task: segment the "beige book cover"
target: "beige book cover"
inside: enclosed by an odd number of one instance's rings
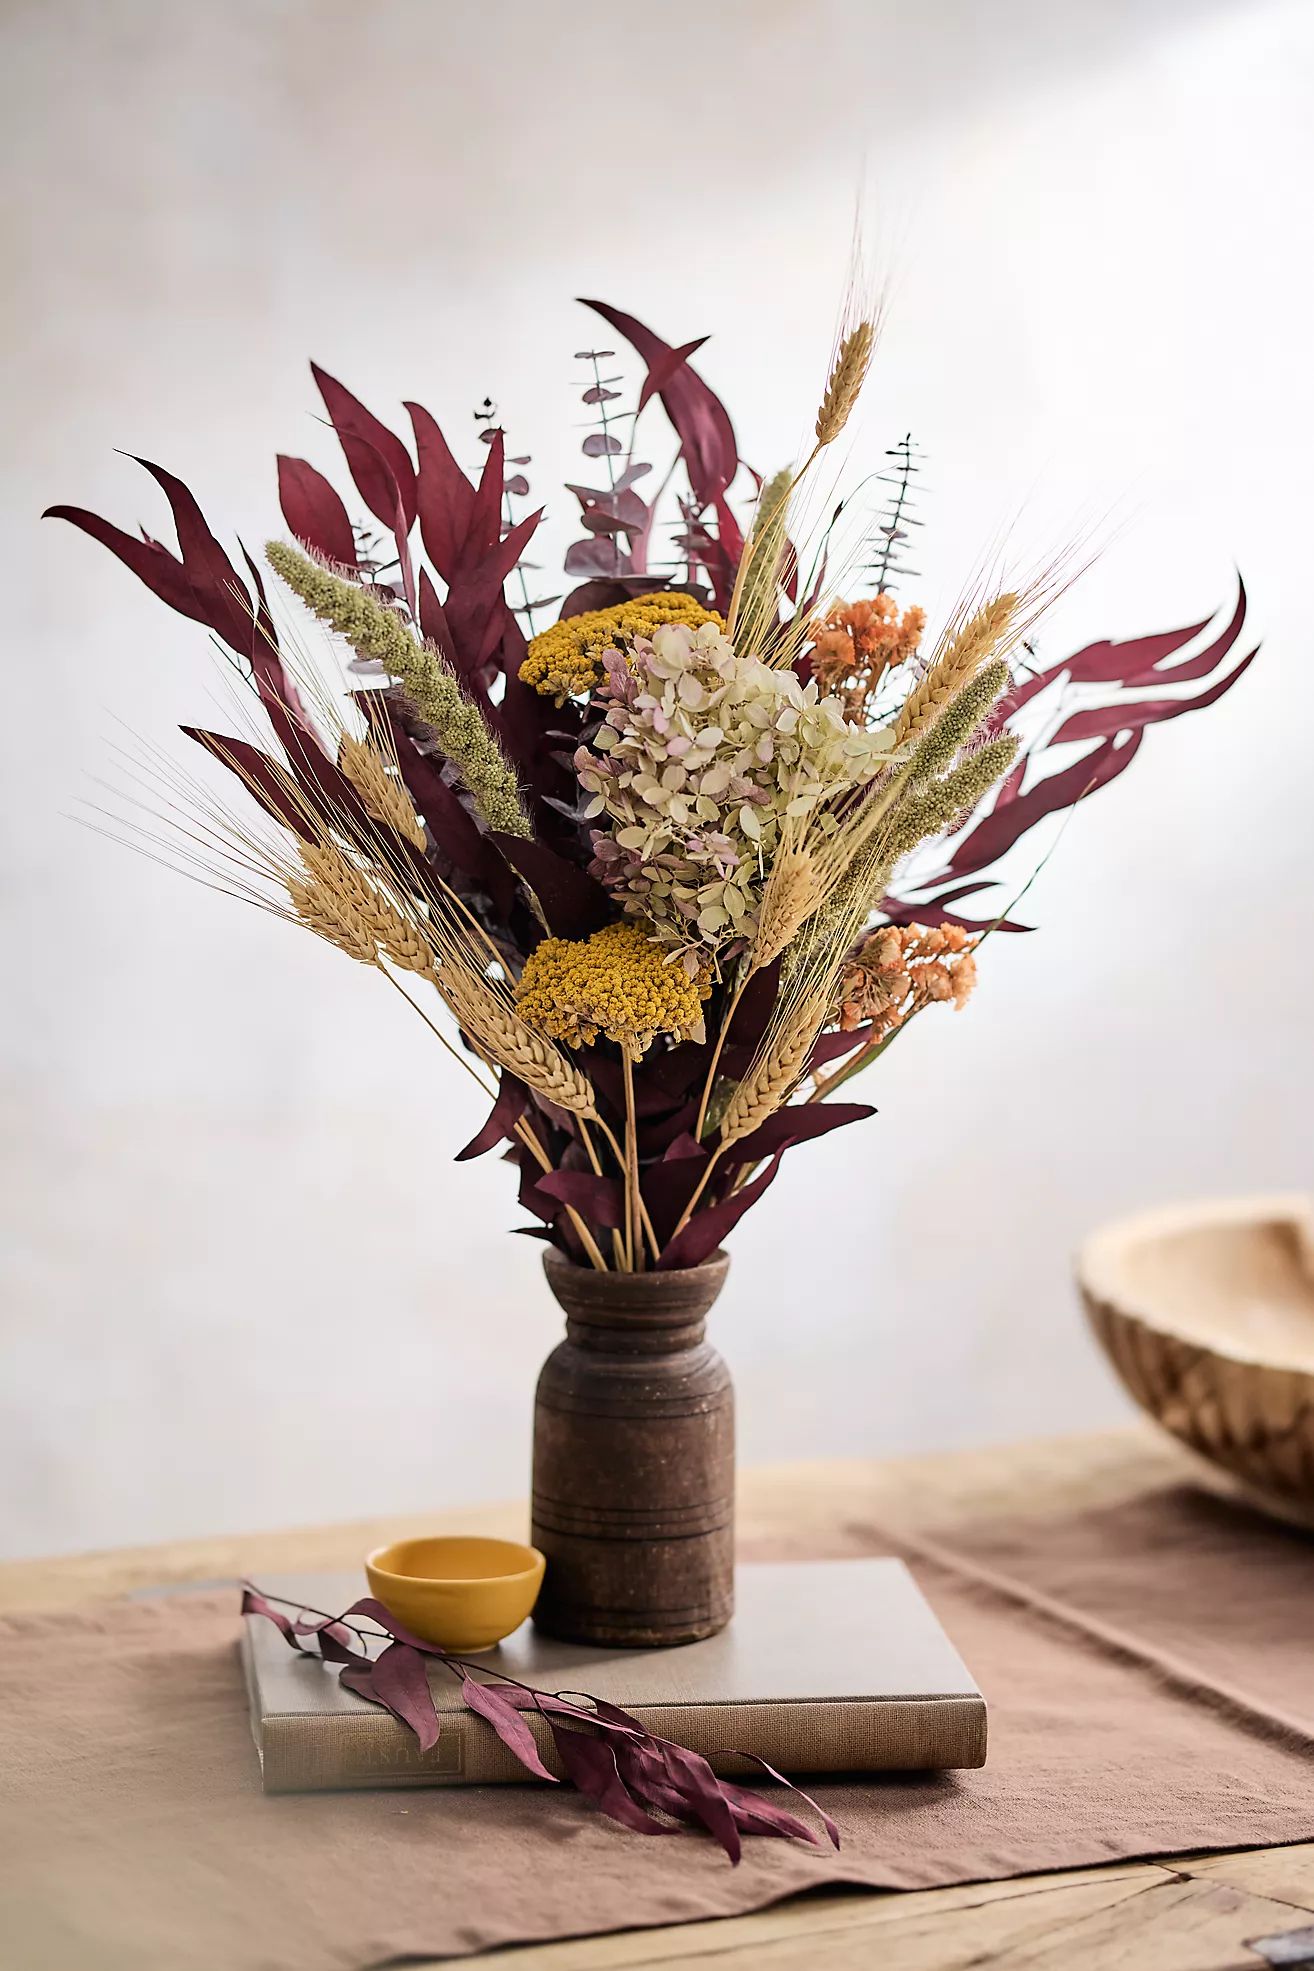
[[[552,1641],[528,1625],[477,1660],[482,1667],[550,1692],[586,1692],[630,1711],[647,1729],[709,1757],[719,1772],[751,1775],[756,1770],[733,1751],[753,1753],[791,1775],[966,1768],[985,1763],[986,1710],[983,1698],[902,1562],[892,1559],[745,1564],[736,1571],[736,1617],[720,1635],[684,1647],[657,1651],[611,1650]],[[337,1668],[291,1650],[272,1622],[248,1616],[242,1643],[254,1732],[267,1792],[525,1780],[524,1772],[487,1725],[464,1708],[456,1679],[435,1663],[429,1670],[442,1730],[437,1745],[421,1754],[411,1733],[390,1714],[340,1686]],[[362,1578],[349,1574],[260,1578],[260,1589],[337,1613],[366,1591]],[[547,1727],[529,1715],[545,1764],[560,1771]]]

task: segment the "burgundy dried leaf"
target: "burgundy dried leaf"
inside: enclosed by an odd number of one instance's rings
[[[528,495],[530,488],[529,480],[521,473],[517,473],[506,479],[504,483],[504,493],[513,497],[522,497]]]
[[[327,1662],[343,1666],[355,1666],[368,1659],[368,1652],[354,1638],[351,1631],[343,1629],[340,1624],[329,1624],[317,1631],[316,1639],[320,1655]]]
[[[734,1815],[740,1835],[761,1835],[802,1840],[813,1846],[820,1846],[820,1837],[797,1816],[761,1795],[755,1794],[746,1788],[722,1779],[722,1790]]]
[[[674,1270],[698,1265],[713,1254],[740,1218],[759,1200],[774,1179],[779,1167],[781,1153],[777,1153],[762,1172],[740,1191],[714,1205],[696,1212],[682,1230],[663,1251],[658,1262],[658,1270]]]
[[[486,1122],[477,1134],[456,1156],[455,1161],[471,1160],[486,1153],[502,1142],[513,1139],[516,1125],[529,1105],[529,1090],[509,1071],[503,1070],[497,1098]]]
[[[972,881],[940,892],[931,900],[909,902],[893,896],[883,898],[879,906],[881,913],[890,923],[904,925],[918,923],[931,926],[954,925],[973,935],[994,931],[1015,934],[1029,934],[1035,927],[1006,917],[978,919],[967,918],[951,908],[952,904],[969,895],[999,889],[998,879]]]
[[[737,571],[744,549],[744,537],[724,495],[718,495],[715,503],[718,519],[718,542],[732,571]]]
[[[252,659],[252,667],[259,693],[267,711],[271,700],[284,708],[317,754],[322,750],[321,743],[300,693],[281,660],[277,636],[260,567],[238,536],[240,548],[256,595],[256,627],[258,634]]]
[[[821,1067],[853,1051],[864,1043],[871,1036],[871,1025],[867,1024],[848,1031],[832,1030],[819,1035],[813,1046],[808,1059],[810,1068]]]
[[[616,1738],[611,1742],[618,1769],[629,1791],[641,1805],[667,1814],[677,1821],[689,1823],[694,1817],[686,1798],[669,1780],[664,1761],[654,1745],[641,1739]]]
[[[951,883],[920,904],[891,896],[884,905],[889,918],[898,922],[956,922],[974,931],[987,927],[947,911],[952,900],[970,894],[957,880],[986,870],[1008,853],[1037,822],[1073,806],[1126,772],[1150,726],[1214,705],[1250,667],[1258,650],[1251,650],[1202,692],[1176,698],[1136,698],[1153,684],[1181,684],[1209,676],[1238,641],[1248,608],[1244,584],[1240,582],[1234,610],[1225,628],[1203,651],[1175,665],[1168,661],[1206,627],[1206,622],[1122,643],[1095,643],[1028,679],[1011,694],[1009,717],[1041,691],[1066,681],[1115,687],[1115,695],[1102,706],[1088,706],[1064,719],[1050,740],[1015,767],[977,824],[962,839],[934,883]],[[1025,772],[1056,746],[1089,739],[1100,741],[1086,756],[1058,773],[1049,773],[1022,793]],[[1024,930],[1026,926],[1007,921],[1000,930]]]
[[[746,1752],[737,1752],[736,1756],[742,1757],[761,1768],[773,1779],[801,1798],[818,1816],[833,1847],[838,1851],[841,1845],[838,1827],[833,1819],[812,1796],[789,1780],[761,1756]],[[760,1810],[761,1802],[751,1795],[754,1812]]]
[[[411,419],[415,435],[418,459],[417,503],[421,534],[428,553],[442,579],[451,582],[458,569],[461,549],[469,528],[476,490],[455,459],[438,424],[427,410],[413,401],[404,405]]]
[[[207,621],[207,615],[187,578],[182,562],[159,543],[140,539],[85,509],[59,503],[46,509],[41,517],[63,519],[81,530],[116,556],[160,599],[183,616],[202,623]]]
[[[668,349],[665,353],[650,364],[638,401],[637,410],[641,412],[654,395],[663,391],[689,359],[710,339],[705,335],[694,339],[681,347]]]
[[[254,610],[248,591],[213,533],[190,489],[173,473],[144,458],[129,454],[154,478],[169,500],[186,577],[197,597],[205,620],[236,654],[254,663],[262,639],[257,635]]]
[[[876,1111],[871,1105],[860,1103],[825,1102],[788,1106],[771,1115],[751,1134],[732,1145],[721,1160],[726,1166],[757,1162],[769,1156],[781,1155],[798,1143],[825,1135],[833,1130],[874,1115]]]
[[[710,1154],[696,1142],[686,1127],[667,1147],[660,1161],[648,1165],[641,1173],[641,1192],[658,1240],[664,1242],[669,1239],[706,1169]]]
[[[592,536],[587,539],[571,543],[565,554],[563,565],[566,574],[604,577],[623,573],[629,566],[628,559],[613,539]],[[567,597],[565,613],[576,613],[575,596]]]
[[[344,1622],[357,1615],[373,1622],[395,1640],[402,1642],[421,1654],[443,1657],[448,1653],[438,1646],[424,1641],[412,1632],[376,1598],[369,1594],[358,1598],[345,1609],[337,1619]]]
[[[539,841],[498,833],[492,838],[513,868],[523,877],[538,899],[552,935],[575,939],[587,937],[611,920],[612,913],[607,892],[598,881]]]
[[[341,1683],[361,1696],[386,1708],[413,1732],[421,1751],[427,1751],[438,1742],[440,1728],[423,1656],[409,1644],[394,1640],[373,1662],[348,1665],[340,1671]]]
[[[1047,816],[1064,810],[1122,773],[1140,746],[1145,728],[1109,739],[1065,770],[1047,777],[1025,793],[1006,800],[1008,782],[997,797],[993,807],[959,844],[946,866],[945,874],[955,878],[977,873],[997,861],[1032,827]]]
[[[308,842],[316,840],[316,830],[308,815],[308,804],[285,769],[247,741],[184,725],[181,732],[202,746],[237,776],[265,812]]]
[[[459,564],[462,571],[475,566],[497,551],[501,542],[502,486],[504,474],[504,440],[501,431],[495,432],[489,446],[483,470],[472,500],[466,534],[461,546]]]
[[[675,349],[633,317],[598,301],[586,300],[582,303],[600,315],[633,345],[646,364],[653,383],[679,439],[690,482],[700,502],[708,507],[728,488],[738,468],[738,454],[733,427],[724,406],[688,362],[688,355],[697,343]]]
[[[353,1631],[346,1627],[341,1619],[321,1616],[310,1617],[306,1610],[294,1617],[274,1606],[248,1583],[243,1585],[241,1612],[244,1616],[254,1614],[272,1621],[292,1648],[303,1654],[315,1654],[299,1640],[304,1636],[311,1638],[316,1650],[328,1660],[341,1663],[367,1661],[363,1646]]]
[[[558,1200],[563,1208],[572,1208],[591,1224],[610,1229],[619,1228],[624,1222],[625,1204],[623,1187],[619,1180],[598,1176],[590,1171],[560,1170],[545,1174],[538,1180],[536,1188],[539,1194]]]
[[[735,1815],[729,1800],[706,1758],[664,1739],[653,1737],[650,1741],[664,1764],[668,1781],[686,1801],[691,1814],[702,1823],[736,1866],[741,1858],[742,1847]]]
[[[248,1585],[243,1587],[240,1611],[243,1616],[254,1614],[270,1620],[280,1632],[291,1648],[301,1653],[305,1653],[293,1618],[280,1609],[272,1606],[268,1600],[256,1590]]]
[[[296,540],[336,564],[355,570],[358,562],[353,531],[345,506],[330,482],[304,459],[279,454],[277,460],[279,501],[286,524]]]
[[[652,1818],[631,1795],[618,1770],[615,1752],[605,1739],[565,1726],[549,1719],[558,1753],[569,1777],[578,1790],[592,1800],[606,1815],[631,1831],[651,1835],[675,1833],[676,1829]]]
[[[454,647],[442,602],[427,569],[421,568],[418,581],[419,625],[423,637],[443,653],[449,661],[454,661]]]
[[[756,1048],[762,1039],[778,994],[781,959],[777,958],[768,966],[754,973],[740,999],[726,1036],[727,1045]]]
[[[1061,725],[1050,743],[1054,745],[1111,736],[1150,724],[1162,723],[1216,703],[1243,675],[1259,652],[1257,645],[1227,673],[1205,690],[1193,696],[1116,703],[1107,707],[1089,708],[1075,713]]]
[[[311,370],[340,443],[354,483],[372,514],[391,531],[394,527],[398,497],[404,513],[406,532],[414,524],[417,507],[416,470],[402,441],[337,380],[312,361]]]
[[[692,1143],[691,1132],[696,1123],[698,1103],[692,1098],[667,1114],[654,1119],[640,1120],[639,1131],[639,1150],[641,1162],[646,1165],[654,1159],[667,1157],[678,1140]]]
[[[423,1750],[438,1742],[439,1723],[424,1659],[444,1658],[461,1678],[463,1699],[534,1778],[554,1781],[523,1713],[534,1713],[546,1720],[569,1780],[605,1813],[628,1829],[646,1834],[677,1832],[678,1828],[653,1819],[647,1808],[668,1814],[674,1822],[701,1822],[735,1863],[740,1859],[742,1833],[784,1836],[816,1843],[818,1837],[794,1815],[743,1787],[718,1779],[706,1758],[651,1733],[632,1715],[603,1700],[537,1691],[519,1683],[475,1679],[470,1664],[416,1638],[372,1596],[361,1597],[335,1619],[302,1608],[292,1617],[245,1583],[241,1612],[272,1620],[292,1648],[342,1664],[341,1684],[389,1710],[413,1732]],[[370,1660],[357,1633],[345,1625],[356,1615],[371,1621],[393,1640],[376,1659]],[[815,1810],[837,1848],[840,1838],[833,1822],[813,1799],[753,1754],[747,1756]]]
[[[624,449],[620,440],[608,433],[594,432],[587,435],[583,441],[581,449],[586,456],[593,457],[619,453]]]
[[[558,1783],[555,1776],[543,1764],[535,1739],[519,1710],[497,1687],[476,1681],[467,1671],[462,1680],[462,1694],[467,1707],[487,1720],[498,1737],[532,1776]]]

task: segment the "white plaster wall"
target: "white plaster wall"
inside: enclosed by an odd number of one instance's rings
[[[871,1080],[880,1119],[794,1155],[766,1205],[742,1225],[717,1334],[737,1373],[745,1458],[894,1452],[1110,1422],[1125,1406],[1080,1326],[1066,1270],[1072,1243],[1105,1215],[1176,1195],[1309,1184],[1313,667],[1308,605],[1313,15],[1279,0],[999,0],[557,4],[219,0],[203,9],[154,0],[11,0],[2,13],[8,295],[3,326],[5,626],[2,1059],[7,1103],[0,1548],[15,1554],[451,1503],[524,1489],[532,1379],[556,1327],[501,1166],[448,1162],[478,1119],[467,1090],[372,980],[287,930],[207,894],[73,825],[125,726],[154,740],[223,704],[205,641],[94,546],[35,516],[56,498],[155,525],[162,505],[117,446],[161,459],[189,479],[217,524],[258,540],[274,525],[273,451],[333,459],[304,364],[314,354],[385,416],[414,394],[461,436],[474,400],[491,391],[546,491],[575,469],[571,352],[594,336],[572,295],[604,294],[678,340],[713,331],[702,366],[732,406],[746,454],[770,470],[792,453],[824,365],[858,184],[895,285],[857,462],[911,426],[930,454],[926,600],[945,601],[1005,519],[1022,557],[1050,547],[1079,519],[1117,510],[1118,538],[1045,631],[1045,650],[1186,621],[1230,600],[1233,560],[1244,568],[1267,644],[1257,669],[1214,713],[1152,733],[1129,778],[1079,817],[1029,898],[1042,934],[992,943],[971,1012],[920,1022]]]

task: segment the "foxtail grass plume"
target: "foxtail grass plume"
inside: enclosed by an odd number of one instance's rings
[[[738,591],[733,603],[728,633],[742,655],[766,655],[763,647],[779,624],[779,577],[786,546],[790,492],[794,481],[793,468],[784,468],[764,483],[760,492],[741,565]]]
[[[920,788],[937,775],[947,770],[982,727],[1009,686],[1010,672],[1005,659],[993,659],[950,700],[917,747],[910,762],[908,778],[911,787]]]
[[[906,800],[895,811],[883,843],[892,864],[902,860],[925,839],[947,832],[957,820],[976,806],[1013,765],[1019,750],[1019,739],[1007,733],[981,747],[947,775]]]
[[[910,692],[895,721],[893,735],[896,745],[921,735],[937,719],[954,696],[994,654],[1007,635],[1019,608],[1019,597],[1013,592],[1000,594],[974,613],[947,641],[917,686]]]
[[[329,568],[285,543],[272,541],[265,548],[270,567],[314,614],[340,635],[359,656],[378,662],[400,688],[418,717],[431,728],[441,749],[459,770],[479,813],[492,831],[530,838],[532,829],[514,773],[479,710],[464,694],[455,675],[437,649],[416,640],[396,613],[365,588],[332,573]]]

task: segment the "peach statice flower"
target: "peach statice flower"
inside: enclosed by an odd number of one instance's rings
[[[925,625],[924,610],[912,606],[901,614],[893,597],[883,592],[870,599],[834,605],[826,617],[811,625],[813,674],[823,692],[837,692],[844,704],[846,717],[857,724],[865,721],[882,678],[915,657]]]
[[[899,1028],[913,1013],[929,1003],[951,1003],[960,1010],[969,1000],[976,981],[975,942],[961,926],[946,924],[936,927],[913,924],[906,926],[883,926],[869,933],[855,949],[843,973],[840,988],[840,1029],[847,1032],[870,1024],[872,1042],[883,1040]]]

